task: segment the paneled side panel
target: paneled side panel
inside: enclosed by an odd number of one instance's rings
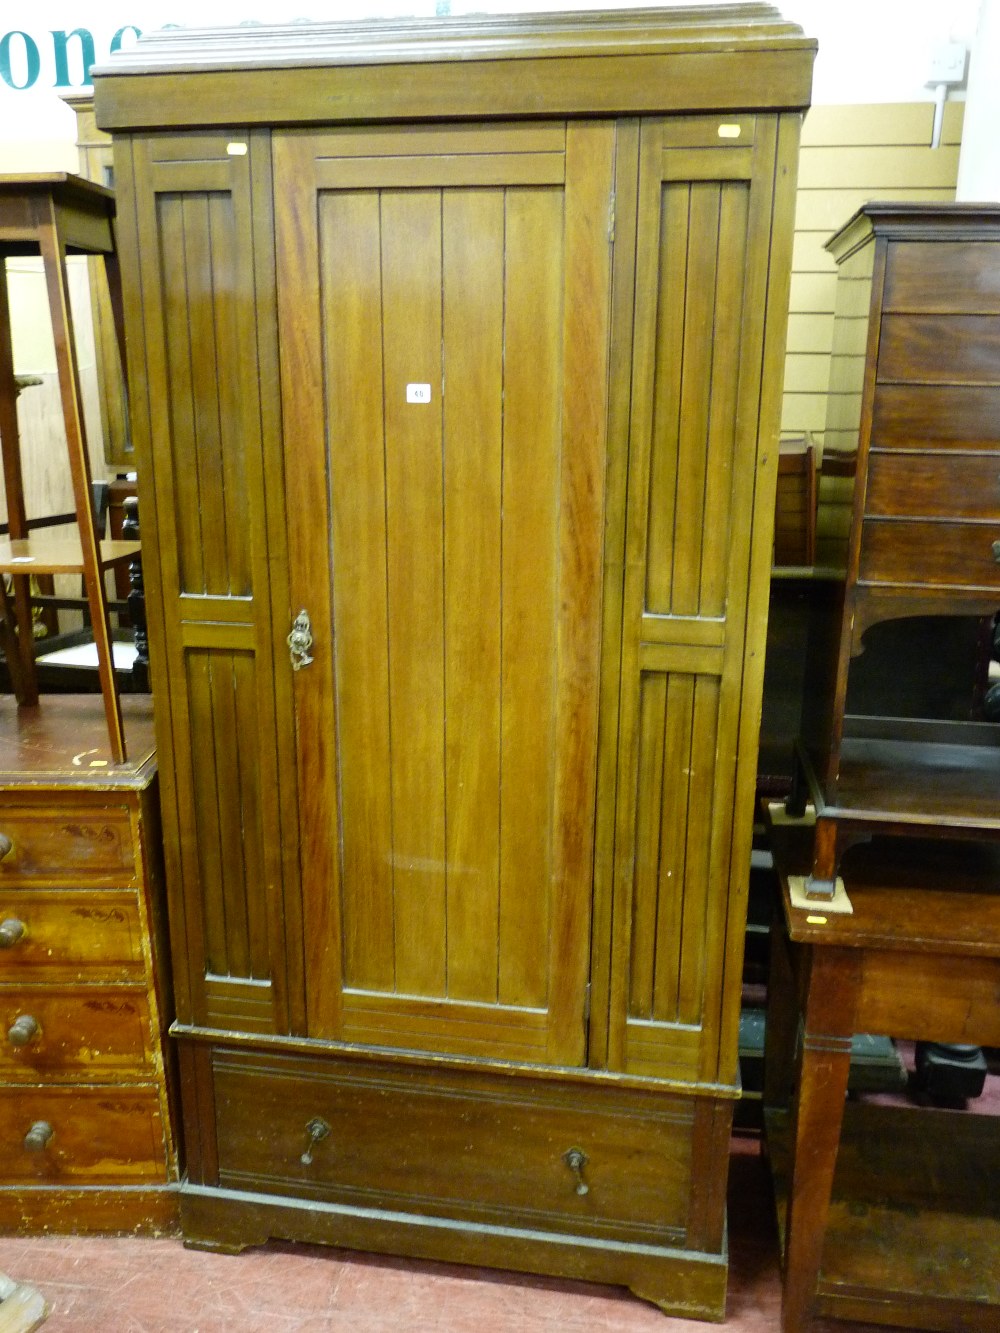
[[[648,525],[647,610],[660,614],[721,616],[725,609],[731,491],[749,187],[743,182],[671,181],[662,185],[659,280]],[[707,527],[714,534],[711,544],[701,541]]]
[[[180,588],[185,593],[246,596],[251,592],[249,538],[244,509],[246,483],[238,409],[240,392],[236,341],[238,313],[233,270],[237,248],[232,197],[222,192],[161,193],[157,198],[160,273],[164,298],[164,340],[169,372],[170,437],[175,460],[175,511]]]
[[[721,1005],[719,985],[730,900],[743,892],[748,865],[733,842],[752,767],[740,762],[737,743],[748,658],[747,613],[754,517],[761,515],[759,493],[765,450],[759,438],[765,304],[776,123],[759,117],[746,130],[753,147],[719,151],[717,123],[708,117],[685,128],[686,146],[672,147],[675,128],[671,121],[645,121],[640,128],[634,335],[624,582],[615,855],[614,927],[607,1063],[630,1074],[695,1079],[715,1076]]]
[[[636,866],[633,899],[630,1018],[666,1024],[698,1024],[700,1015],[705,926],[710,889],[709,871],[719,691],[717,680],[677,672],[666,675],[647,673],[642,678],[640,702],[639,777],[636,804]]]
[[[215,976],[259,980],[267,978],[270,970],[264,905],[260,889],[264,878],[260,812],[261,796],[256,750],[255,701],[256,685],[252,655],[220,651],[191,650],[185,655],[199,871],[206,939],[206,972]]]
[[[285,952],[286,922],[296,932],[299,854],[294,838],[296,793],[287,744],[279,766],[278,739],[294,732],[286,686],[275,678],[273,649],[279,646],[282,673],[288,673],[283,500],[275,464],[281,449],[274,390],[277,373],[269,135],[232,129],[227,132],[141,135],[118,157],[123,223],[121,243],[126,287],[142,295],[127,310],[130,349],[143,349],[130,366],[133,426],[141,484],[144,560],[150,597],[151,670],[158,699],[157,734],[179,1022],[272,1031],[301,1026],[299,994],[289,1002],[288,977],[297,988],[302,968]]]

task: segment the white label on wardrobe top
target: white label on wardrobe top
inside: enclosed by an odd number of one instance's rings
[[[406,386],[406,402],[413,404],[426,404],[431,402],[431,385],[426,383],[408,383]]]

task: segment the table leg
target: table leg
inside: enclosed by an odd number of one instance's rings
[[[763,1103],[765,1110],[786,1108],[790,1105],[794,1081],[795,1053],[799,1011],[794,972],[790,953],[791,945],[781,919],[779,905],[778,914],[771,927],[769,946],[769,962],[765,1035]]]
[[[859,952],[846,949],[812,948],[805,1006],[805,1026],[795,1107],[793,1152],[786,1232],[787,1237],[782,1308],[782,1333],[803,1333],[809,1326],[814,1306],[844,1110],[860,972]]]

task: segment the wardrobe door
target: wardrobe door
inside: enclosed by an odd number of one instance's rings
[[[585,1060],[587,958],[592,890],[606,418],[613,125],[540,124],[280,133],[274,144],[280,347],[293,602],[310,617],[313,644],[295,677],[309,1035],[380,1045],[563,1064]]]
[[[140,502],[169,882],[178,1021],[261,1031],[288,1030],[282,878],[277,732],[271,635],[273,577],[268,558],[280,569],[283,532],[266,485],[268,439],[273,447],[276,403],[268,401],[267,379],[274,374],[273,317],[266,312],[270,254],[266,227],[254,218],[253,190],[269,201],[267,134],[230,133],[146,135],[116,146],[116,184],[120,196],[130,347],[143,349],[130,366],[132,419],[140,468]]]
[[[750,814],[742,815],[739,802],[751,802],[756,740],[751,725],[739,747],[742,709],[752,718],[760,700],[744,700],[747,623],[754,513],[766,518],[767,488],[758,485],[758,439],[776,140],[775,118],[696,118],[644,122],[640,134],[635,329],[625,566],[612,988],[609,1064],[631,1073],[716,1080],[730,890],[742,890],[748,871]]]

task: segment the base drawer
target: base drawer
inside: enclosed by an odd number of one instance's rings
[[[675,1244],[683,1242],[689,1206],[693,1112],[690,1100],[674,1096],[444,1070],[412,1069],[224,1052],[215,1054],[214,1069],[220,1184],[229,1188],[289,1194],[382,1209],[525,1226]]]
[[[48,1183],[71,1179],[81,1184],[134,1183],[165,1179],[166,1163],[164,1137],[158,1092],[155,1087],[0,1087],[0,1178],[8,1183],[27,1182]]]

